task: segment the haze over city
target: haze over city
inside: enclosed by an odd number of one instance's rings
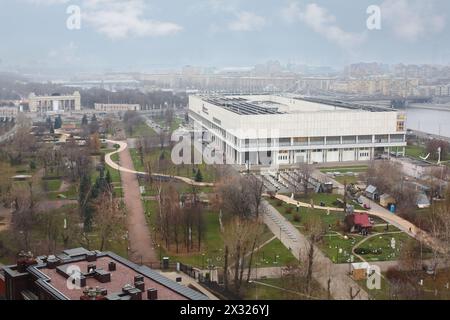
[[[449,23],[446,13],[450,12],[450,4],[446,1],[411,1],[399,0],[343,2],[329,1],[243,1],[235,0],[171,1],[113,0],[109,1],[29,0],[5,0],[0,15],[0,31],[3,41],[0,51],[1,70],[30,70],[47,73],[54,71],[73,73],[91,71],[149,71],[177,69],[185,65],[196,65],[204,67],[249,67],[271,60],[278,60],[284,64],[292,63],[315,66],[327,66],[337,69],[354,62],[369,62],[419,64],[448,64],[450,53],[448,41]],[[381,30],[368,30],[366,24],[369,15],[365,12],[370,5],[378,5],[381,9]],[[65,25],[70,15],[65,12],[72,4],[81,8],[81,29],[69,30]]]

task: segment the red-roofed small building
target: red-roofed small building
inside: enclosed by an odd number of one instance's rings
[[[354,233],[360,233],[364,235],[367,235],[371,230],[373,226],[371,222],[367,213],[352,213],[354,214],[347,215],[345,219],[345,223],[348,231]]]

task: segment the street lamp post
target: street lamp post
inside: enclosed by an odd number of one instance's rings
[[[162,258],[162,251],[161,246],[162,245],[158,244],[159,252],[160,260],[159,258],[160,262],[161,264]]]
[[[204,270],[205,266],[204,265],[204,261],[205,255],[203,252],[202,257],[202,270]]]

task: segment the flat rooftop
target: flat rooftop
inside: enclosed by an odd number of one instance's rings
[[[35,276],[38,284],[48,292],[62,300],[80,300],[85,290],[91,288],[106,291],[105,298],[109,300],[131,300],[131,295],[124,289],[128,288],[142,293],[142,300],[146,300],[147,290],[157,290],[157,300],[204,300],[208,298],[200,293],[171,280],[159,273],[145,266],[140,266],[111,252],[89,251],[83,248],[66,250],[61,254],[54,256],[38,257],[36,265],[28,267],[27,271]],[[71,288],[67,285],[68,279],[75,270],[79,270],[80,275],[86,282],[79,287]],[[142,291],[137,285],[135,277],[139,277],[143,283]],[[115,268],[110,268],[112,263]]]
[[[279,114],[284,114],[280,112],[275,108],[269,106],[265,107],[264,105],[255,103],[243,98],[223,97],[208,97],[203,99],[204,101],[209,103],[240,115],[256,115]]]
[[[112,261],[116,262],[116,271],[111,271],[111,281],[106,283],[102,283],[93,277],[88,277],[86,280],[86,286],[89,287],[94,288],[98,287],[102,289],[106,289],[109,295],[116,293],[121,293],[124,286],[128,284],[134,285],[134,275],[142,275],[129,267],[109,257],[102,257],[93,262],[84,261],[72,262],[67,265],[76,266],[83,272],[88,272],[88,267],[90,264],[94,264],[98,270],[108,270],[108,264]],[[84,288],[69,290],[67,284],[67,279],[58,273],[56,269],[44,268],[39,270],[51,279],[51,283],[53,287],[72,300],[79,300],[83,293]],[[158,299],[163,300],[187,300],[187,297],[184,296],[162,285],[162,284],[147,276],[144,276],[145,289],[154,288],[158,290]]]
[[[268,95],[258,96],[225,96],[201,96],[203,101],[240,115],[260,115],[283,114],[292,114],[306,112],[319,112],[342,111],[349,111],[376,112],[397,111],[394,109],[377,106],[365,105],[351,103],[335,100],[328,100],[316,98],[272,96]],[[295,100],[295,103],[289,102],[283,103],[277,98],[284,98],[288,100]]]

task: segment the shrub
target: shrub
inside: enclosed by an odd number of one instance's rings
[[[276,204],[277,207],[281,207],[283,204],[284,203],[280,200],[278,200]]]
[[[285,211],[286,213],[287,214],[291,214],[293,210],[292,207],[287,207]]]
[[[296,222],[300,222],[301,217],[300,214],[296,213],[295,213],[293,217],[293,220]]]

